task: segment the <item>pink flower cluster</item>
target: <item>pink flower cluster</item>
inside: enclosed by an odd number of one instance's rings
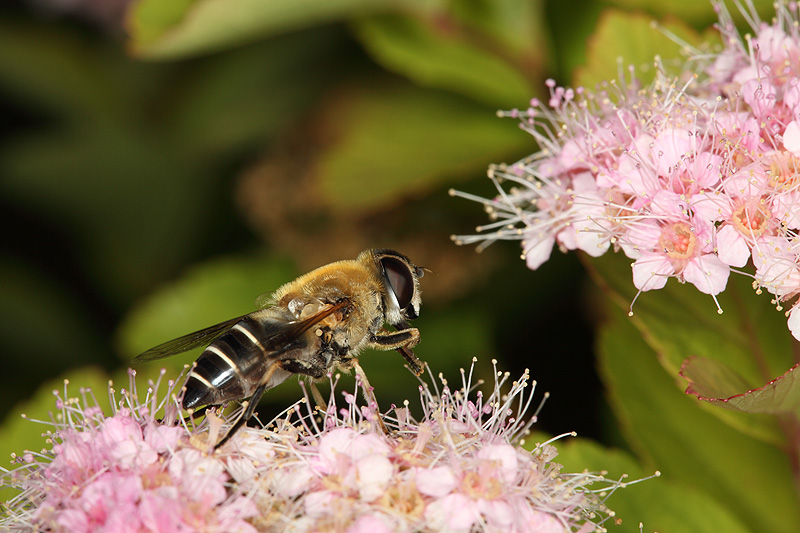
[[[532,453],[514,444],[534,422],[523,417],[533,395],[524,396],[528,375],[513,383],[509,392],[500,393],[508,374],[499,373],[495,391],[486,399],[479,392],[475,401],[469,398],[471,374],[464,377],[461,389],[453,393],[444,381],[444,390],[433,392],[426,386],[420,387],[424,418],[416,422],[407,406],[393,409],[394,417],[380,415],[391,432],[383,433],[373,421],[378,414],[373,408],[357,406],[355,394],[344,393],[346,408],[338,410],[333,398],[320,424],[325,430],[307,427],[305,433],[281,440],[285,448],[276,454],[282,458],[281,470],[276,476],[273,467],[276,455],[275,443],[264,444],[253,430],[234,441],[239,453],[249,458],[256,467],[244,469],[236,475],[238,484],[254,496],[259,509],[269,509],[269,524],[259,524],[259,529],[270,531],[346,531],[350,533],[380,533],[426,531],[470,532],[475,531],[529,532],[594,531],[597,526],[589,517],[602,521],[609,513],[587,485],[598,481],[605,489],[616,484],[591,474],[562,474],[553,459],[557,450],[549,444],[539,445]]]
[[[96,402],[89,402],[85,392],[82,400],[67,397],[66,386],[63,396],[56,390],[58,412],[48,442],[52,442],[52,450],[40,453],[26,452],[20,459],[23,467],[7,475],[6,483],[24,490],[21,495],[7,504],[8,516],[0,525],[12,530],[45,530],[81,532],[204,531],[233,532],[256,532],[246,519],[256,515],[257,509],[249,499],[231,490],[224,461],[187,443],[185,427],[172,425],[178,412],[175,405],[165,401],[157,405],[154,391],[159,387],[156,383],[143,403],[137,403],[135,392],[123,391],[123,399],[112,416],[105,417]],[[166,407],[165,421],[158,422],[152,415]],[[131,376],[132,391],[135,386]]]
[[[462,388],[453,392],[442,378],[442,391],[420,386],[423,417],[417,422],[407,404],[381,415],[374,405],[359,405],[355,394],[344,393],[345,407],[338,408],[333,390],[326,410],[311,411],[307,396],[263,428],[244,428],[219,450],[212,447],[229,423],[211,413],[198,427],[177,423],[178,405],[171,382],[166,399],[156,400],[158,385],[153,383],[143,404],[138,403],[133,382],[112,416],[106,417],[87,401],[58,399],[59,414],[51,437],[52,449],[38,454],[28,452],[17,460],[21,466],[5,475],[4,484],[20,488],[21,494],[8,503],[0,527],[10,530],[125,531],[334,531],[368,533],[425,531],[592,532],[612,516],[603,500],[623,483],[589,473],[565,474],[554,460],[558,452],[550,442],[537,445],[531,453],[519,445],[535,420],[524,416],[531,404],[533,389],[527,395],[528,374],[508,385],[509,374],[495,371],[495,387],[487,397],[473,391],[472,370],[462,373]]]
[[[663,288],[670,277],[692,284],[698,290],[713,297],[724,290],[731,270],[753,277],[755,287],[772,293],[778,306],[800,294],[800,46],[797,3],[778,3],[775,19],[769,24],[760,21],[753,8],[744,13],[755,31],[742,40],[723,4],[715,4],[724,45],[719,54],[698,54],[677,78],[668,78],[659,64],[657,78],[650,86],[640,87],[636,79],[611,83],[597,92],[562,88],[549,81],[550,99],[546,104],[534,99],[529,110],[500,113],[520,119],[522,128],[535,137],[542,151],[514,164],[493,166],[489,172],[499,194],[491,200],[459,192],[450,193],[483,203],[493,222],[477,229],[480,234],[452,237],[459,245],[482,241],[482,247],[499,239],[521,240],[526,264],[534,270],[548,260],[554,245],[564,251],[577,249],[596,257],[613,248],[633,259],[632,280],[639,292]],[[789,313],[789,329],[800,340],[800,313],[796,304]]]

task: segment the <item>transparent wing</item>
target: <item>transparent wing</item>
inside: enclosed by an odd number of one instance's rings
[[[347,314],[347,310],[351,305],[348,300],[343,300],[333,304],[328,304],[313,314],[303,319],[283,321],[279,319],[270,321],[269,328],[269,333],[266,338],[260,339],[262,345],[266,350],[271,352],[275,355],[290,349],[296,340],[297,340],[307,331],[317,324],[338,311],[343,311],[343,314]]]
[[[257,297],[255,301],[255,305],[257,309],[263,309],[267,307],[275,304],[272,293],[263,293]]]
[[[244,318],[244,315],[217,324],[158,345],[142,353],[134,359],[138,362],[143,362],[155,360],[167,357],[188,351],[197,348],[206,346],[214,340],[228,331],[231,327]]]
[[[342,310],[351,305],[349,301],[343,300],[337,303],[327,305],[312,315],[301,320],[283,320],[276,317],[271,317],[267,337],[260,340],[263,347],[269,351],[282,352],[289,348],[293,341],[312,327],[337,311]],[[136,362],[145,362],[159,359],[185,352],[192,349],[206,346],[225,333],[248,315],[243,315],[161,344],[144,352],[135,358]]]

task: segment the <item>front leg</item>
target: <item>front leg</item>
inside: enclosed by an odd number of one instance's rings
[[[371,335],[368,342],[369,347],[379,350],[388,350],[395,349],[405,358],[411,371],[418,376],[424,371],[424,362],[417,358],[411,348],[417,345],[420,339],[420,334],[418,329],[409,327],[392,333],[382,328],[381,332]]]
[[[389,332],[384,327],[380,332],[370,335],[368,342],[368,346],[374,349],[386,351],[387,350],[398,349],[402,347],[412,348],[418,344],[420,339],[420,334],[418,328],[408,328],[393,332]]]

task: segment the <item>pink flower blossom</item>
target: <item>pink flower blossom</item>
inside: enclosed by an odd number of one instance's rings
[[[202,451],[195,447],[186,428],[175,424],[180,409],[174,399],[175,383],[170,381],[166,396],[159,400],[157,396],[161,381],[150,385],[145,401],[137,403],[134,375],[131,371],[131,392],[124,391],[118,404],[110,387],[114,413],[106,418],[98,407],[89,403],[85,391],[82,400],[67,397],[66,383],[64,393],[55,392],[60,415],[53,422],[52,449],[42,454],[27,453],[23,468],[6,475],[4,482],[22,490],[21,494],[9,503],[10,511],[0,525],[12,529],[60,530],[78,532],[97,532],[188,531],[192,530],[252,532],[257,531],[247,520],[255,515],[257,509],[248,498],[232,489],[224,458],[207,455],[207,445]],[[160,422],[151,413],[165,412]]]
[[[488,396],[474,390],[471,370],[462,373],[461,387],[453,391],[443,378],[440,386],[422,383],[419,389],[423,416],[417,421],[407,405],[379,414],[374,405],[360,405],[354,393],[343,392],[344,401],[337,404],[336,379],[331,377],[332,391],[326,410],[311,410],[308,395],[263,428],[242,428],[222,449],[213,449],[219,433],[231,423],[211,412],[196,425],[187,426],[179,416],[179,404],[170,381],[166,396],[159,399],[160,382],[152,384],[144,402],[138,403],[134,380],[108,418],[86,400],[80,401],[56,394],[61,414],[53,423],[53,449],[39,454],[28,452],[19,459],[20,468],[5,475],[4,483],[21,489],[21,494],[9,502],[0,526],[9,529],[59,529],[79,532],[208,531],[230,532],[275,531],[411,532],[415,531],[560,532],[595,530],[614,514],[606,508],[603,495],[623,484],[592,473],[562,473],[552,442],[537,444],[531,452],[520,445],[535,419],[525,415],[534,394],[527,374],[509,384],[509,375],[495,371],[496,381]],[[389,430],[388,434],[375,421],[378,416]]]
[[[772,23],[761,22],[754,10],[744,3],[745,17],[752,22],[753,37],[741,38],[723,4],[715,3],[724,47],[717,55],[696,51],[693,58],[672,77],[659,64],[656,80],[644,88],[633,74],[594,92],[560,87],[549,80],[550,98],[545,102],[533,99],[528,109],[500,113],[520,120],[520,127],[532,135],[542,150],[514,164],[493,166],[489,172],[497,194],[489,200],[451,190],[451,194],[482,202],[492,221],[478,229],[478,235],[452,236],[458,244],[480,243],[481,248],[497,240],[520,240],[528,267],[535,270],[549,259],[552,249],[581,250],[592,256],[620,250],[633,259],[632,282],[640,292],[663,288],[671,277],[713,297],[725,290],[732,266],[755,278],[757,290],[766,289],[780,302],[795,302],[800,292],[800,262],[793,249],[800,247],[800,13],[796,3],[778,3]],[[800,340],[800,314],[792,304],[790,331]]]

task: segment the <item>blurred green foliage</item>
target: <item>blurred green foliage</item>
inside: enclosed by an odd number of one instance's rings
[[[728,531],[796,531],[800,524],[775,419],[701,406],[674,384],[680,364],[689,354],[717,358],[723,345],[728,362],[753,383],[763,383],[763,367],[755,368],[738,325],[752,318],[773,377],[788,369],[788,338],[764,325],[764,302],[725,305],[732,312],[718,321],[709,303],[675,286],[667,296],[641,298],[634,322],[607,326],[600,338],[600,370],[612,402],[606,406],[596,372],[592,343],[598,318],[621,314],[599,305],[574,257],[558,255],[534,274],[525,269],[515,243],[494,245],[481,255],[453,246],[448,238],[485,222],[479,207],[446,196],[450,186],[489,197],[495,193],[483,177],[490,163],[515,160],[537,149],[513,121],[496,119],[497,108],[527,107],[529,97],[544,97],[544,79],[589,86],[619,76],[618,56],[640,68],[644,79],[657,53],[668,67],[681,48],[649,26],[653,16],[688,43],[716,42],[706,30],[715,15],[706,2],[556,0],[400,0],[325,2],[234,0],[141,0],[128,6],[124,36],[120,19],[105,17],[102,25],[87,21],[101,3],[79,2],[81,13],[58,14],[42,11],[44,1],[7,3],[0,10],[0,200],[5,239],[0,252],[0,332],[4,381],[0,396],[7,417],[0,438],[3,453],[41,447],[40,430],[17,416],[23,411],[46,420],[54,386],[103,388],[107,375],[120,383],[133,356],[149,346],[252,310],[255,297],[323,263],[354,256],[364,247],[395,247],[432,271],[422,280],[424,299],[418,355],[451,379],[477,355],[484,375],[492,357],[514,374],[526,367],[550,395],[538,427],[553,434],[572,430],[628,449],[627,453],[580,441],[562,453],[568,467],[605,469],[637,477],[661,469],[664,477],[615,494],[623,521],[619,531],[657,530]],[[393,352],[367,355],[361,360],[384,406],[416,395],[416,380]],[[630,300],[628,267],[598,262],[598,273],[624,308]],[[279,410],[299,394],[295,384],[269,391],[263,411]],[[140,378],[154,377],[162,365],[174,376],[196,353],[139,368]],[[747,491],[772,483],[779,494]]]

